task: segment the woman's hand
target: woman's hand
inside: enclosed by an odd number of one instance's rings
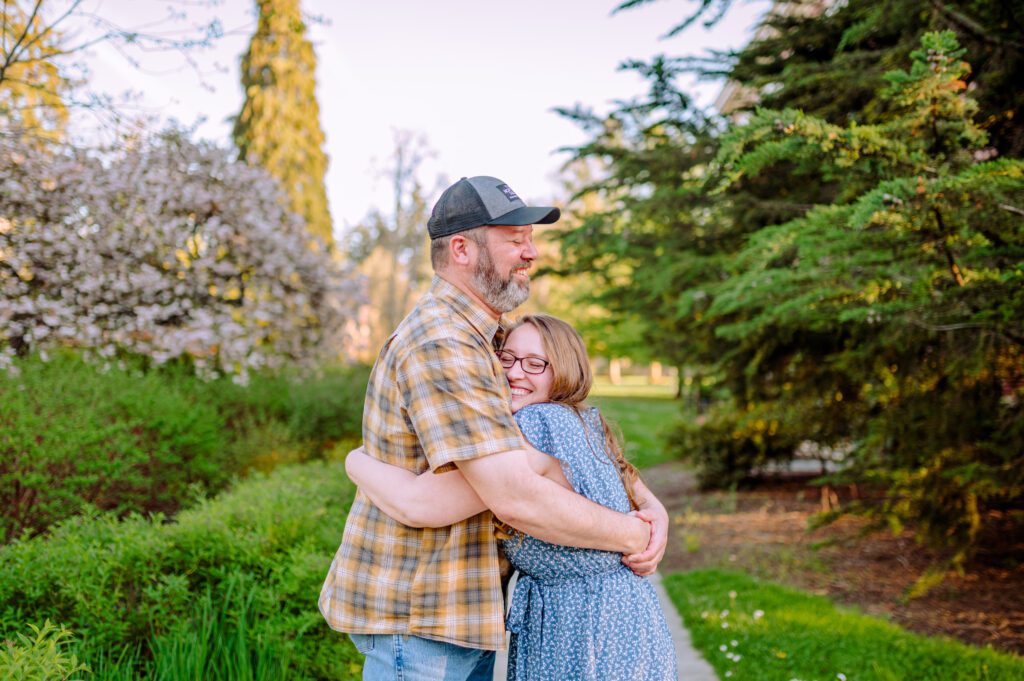
[[[656,507],[631,512],[631,514],[651,524],[651,536],[649,544],[643,552],[622,557],[623,563],[639,576],[647,576],[654,573],[663,557],[667,546],[668,532],[668,516],[663,507]]]

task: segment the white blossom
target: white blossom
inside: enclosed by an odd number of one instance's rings
[[[160,363],[187,356],[200,373],[221,372],[245,379],[249,371],[288,362],[304,362],[339,353],[343,326],[361,300],[357,281],[323,248],[309,248],[310,236],[300,218],[287,210],[285,196],[265,171],[233,160],[233,153],[209,144],[195,144],[178,131],[169,131],[115,153],[100,154],[71,149],[31,146],[0,135],[0,369],[8,369],[17,353],[64,345],[94,350],[99,357],[110,358],[121,352],[142,354]]]

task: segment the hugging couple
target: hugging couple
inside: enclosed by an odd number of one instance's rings
[[[363,447],[349,454],[345,468],[359,488],[319,599],[320,610],[333,629],[347,633],[365,658],[363,680],[491,681],[496,650],[504,649],[506,625],[511,637],[507,678],[518,681],[675,681],[675,649],[649,580],[664,552],[669,524],[665,509],[641,481],[599,411],[584,404],[593,380],[583,341],[570,324],[546,315],[527,315],[507,329],[501,316],[527,301],[530,267],[537,255],[532,225],[553,223],[561,217],[558,208],[527,206],[508,185],[493,177],[463,178],[442,193],[428,222],[434,278],[430,289],[384,344],[369,378],[363,416]],[[505,619],[504,593],[510,564],[519,573]]]

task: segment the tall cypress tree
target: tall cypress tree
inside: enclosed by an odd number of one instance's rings
[[[329,245],[333,243],[331,222],[324,183],[327,161],[323,147],[324,135],[319,123],[319,111],[315,91],[316,56],[306,34],[306,25],[302,18],[299,0],[257,0],[259,14],[257,29],[241,62],[241,77],[246,99],[235,122],[233,137],[243,160],[263,166],[281,182],[290,198],[292,210],[304,217],[311,233]]]

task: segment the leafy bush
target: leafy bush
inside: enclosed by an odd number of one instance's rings
[[[74,678],[81,678],[80,673],[89,671],[88,667],[80,663],[76,656],[67,649],[71,647],[73,636],[63,627],[57,627],[47,620],[41,628],[30,624],[33,635],[29,636],[22,633],[17,633],[17,642],[9,641],[0,648],[0,678],[13,679],[20,681],[62,681]]]
[[[48,536],[16,541],[0,550],[0,639],[46,618],[63,623],[80,637],[79,655],[95,669],[107,669],[113,677],[128,664],[141,674],[153,672],[151,664],[182,664],[182,646],[199,640],[247,655],[250,662],[268,661],[259,651],[270,651],[288,666],[288,679],[353,678],[359,671],[361,659],[345,637],[329,630],[315,606],[321,585],[340,537],[354,490],[340,464],[313,463],[279,468],[269,475],[256,474],[220,496],[180,513],[174,522],[134,515],[120,522],[109,515],[81,515],[54,526]],[[207,617],[213,604],[233,603],[210,636],[188,631],[188,623]],[[223,638],[241,635],[244,629],[246,642]]]
[[[761,411],[741,412],[730,401],[714,406],[708,414],[695,419],[687,418],[680,421],[668,432],[668,448],[697,465],[698,479],[703,487],[730,487],[748,477],[751,472],[771,462],[790,460],[799,442],[793,438],[798,430],[785,427],[785,417],[779,414],[766,414]]]
[[[292,373],[284,372],[256,374],[244,388],[228,380],[213,381],[198,387],[202,399],[218,409],[232,429],[239,432],[263,428],[272,423],[285,427],[277,430],[277,438],[286,433],[290,440],[300,445],[305,457],[316,457],[336,443],[360,438],[363,401],[369,374],[369,366],[324,366],[314,373]],[[240,459],[239,467],[244,469],[248,463]]]
[[[132,511],[174,511],[188,497],[191,484],[214,490],[222,486],[233,472],[223,457],[229,437],[222,417],[196,401],[185,391],[170,389],[160,375],[118,370],[102,373],[71,355],[62,354],[47,362],[35,360],[20,363],[18,378],[0,372],[0,528],[6,541],[25,531],[36,532],[89,506],[122,514]]]
[[[37,533],[54,523],[91,507],[124,515],[132,511],[174,513],[198,493],[210,494],[221,490],[233,476],[253,468],[270,471],[275,465],[312,459],[337,442],[358,440],[367,372],[366,367],[330,367],[312,375],[277,373],[254,374],[248,386],[240,386],[225,378],[203,383],[186,367],[144,368],[140,362],[120,362],[124,368],[93,366],[67,352],[45,362],[35,357],[17,362],[19,376],[0,373],[0,539],[8,541],[24,532]]]

